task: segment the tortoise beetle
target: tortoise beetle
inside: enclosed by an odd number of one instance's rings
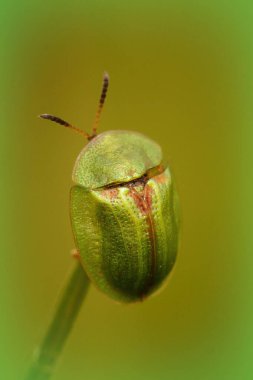
[[[72,178],[75,184],[70,190],[70,203],[71,221],[75,243],[80,256],[81,263],[91,281],[103,292],[117,301],[124,302],[131,302],[142,300],[159,289],[173,268],[176,259],[178,244],[179,223],[178,200],[173,178],[168,165],[164,162],[160,145],[143,135],[134,131],[116,130],[108,131],[97,135],[97,127],[109,84],[109,76],[105,72],[103,80],[103,88],[91,136],[60,118],[43,113],[40,117],[56,122],[81,134],[89,141],[79,155],[74,166]]]

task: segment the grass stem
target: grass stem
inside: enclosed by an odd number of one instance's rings
[[[73,271],[67,281],[59,298],[59,302],[55,310],[53,317],[46,334],[40,346],[36,350],[32,364],[25,380],[48,380],[52,375],[58,358],[64,346],[64,344],[73,326],[79,311],[86,294],[89,287],[89,280],[80,263],[77,262]]]

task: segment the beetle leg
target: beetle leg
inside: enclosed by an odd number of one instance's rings
[[[71,255],[74,259],[79,260],[80,260],[80,256],[81,258],[79,251],[75,248],[74,247],[71,251]]]

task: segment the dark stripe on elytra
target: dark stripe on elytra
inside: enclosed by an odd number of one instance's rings
[[[136,190],[134,186],[130,186],[130,195],[134,200],[138,209],[139,209],[141,213],[145,215],[147,218],[148,232],[149,238],[151,245],[151,264],[150,275],[146,285],[142,291],[141,298],[144,298],[148,293],[153,284],[156,271],[157,263],[157,253],[155,237],[155,233],[151,210],[152,204],[151,191],[153,190],[149,187],[144,185],[142,193],[140,193]]]
[[[153,220],[152,215],[152,190],[149,186],[145,186],[144,191],[144,201],[146,202],[146,206],[148,214],[147,213],[149,228],[149,234],[152,247],[151,254],[151,278],[150,280],[152,284],[152,282],[154,278],[157,264],[157,252],[155,236],[155,232]]]

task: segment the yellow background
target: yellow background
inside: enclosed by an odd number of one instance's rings
[[[96,111],[104,69],[109,72],[111,80],[108,95],[99,130],[128,129],[142,132],[160,143],[175,175],[181,204],[182,220],[181,243],[177,265],[166,289],[159,295],[141,304],[120,307],[92,287],[65,348],[53,380],[129,380],[189,380],[252,379],[252,264],[252,218],[250,214],[252,187],[252,69],[253,35],[251,1],[108,1],[16,1],[0,3],[1,15],[1,156],[2,168],[1,195],[2,204],[1,233],[1,307],[0,318],[1,340],[1,379],[21,379],[29,365],[32,351],[42,337],[59,289],[71,265],[70,251],[73,246],[69,217],[69,191],[71,184],[71,172],[76,158],[85,143],[81,137],[64,128],[36,118],[38,114],[47,112],[61,117],[89,131]]]

